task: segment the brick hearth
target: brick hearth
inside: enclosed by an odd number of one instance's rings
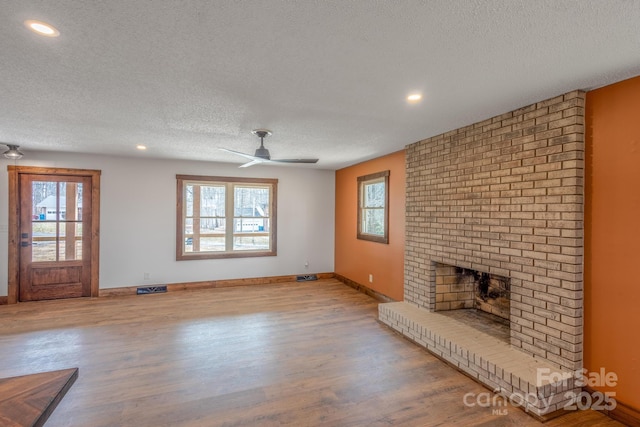
[[[572,372],[560,370],[552,364],[519,351],[499,339],[439,313],[427,311],[403,302],[380,304],[379,319],[417,344],[422,346],[434,354],[490,388],[491,390],[508,398],[515,404],[534,415],[542,417],[561,409],[569,402],[567,391],[580,392],[573,385]],[[538,369],[546,369],[546,374],[539,380]],[[552,382],[550,378],[558,378]]]

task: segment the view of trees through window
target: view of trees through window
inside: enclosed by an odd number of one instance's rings
[[[189,253],[226,253],[246,251],[272,251],[273,243],[273,236],[271,232],[273,194],[275,183],[258,180],[254,183],[225,181],[218,177],[219,181],[209,182],[183,181],[183,211],[181,215],[183,222],[183,255],[188,257]]]
[[[376,241],[382,243],[388,243],[388,183],[389,171],[386,171],[359,177],[358,178],[358,224],[357,239]]]
[[[365,183],[363,194],[364,199],[363,204],[362,223],[362,231],[367,234],[384,235],[385,186],[383,179],[378,182]]]

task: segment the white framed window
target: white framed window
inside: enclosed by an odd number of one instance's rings
[[[244,178],[177,175],[177,213],[176,260],[266,256],[277,256],[276,221],[277,179]]]
[[[357,177],[358,187],[358,220],[357,239],[366,240],[382,243],[388,243],[388,230],[389,226],[388,213],[389,192],[388,187],[389,177],[390,171],[385,171],[363,176]]]

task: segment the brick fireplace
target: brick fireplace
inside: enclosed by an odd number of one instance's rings
[[[582,368],[584,117],[584,92],[575,91],[406,146],[406,232],[404,302],[380,305],[381,320],[492,388],[498,388],[505,393],[534,390],[542,396],[546,393],[554,399],[552,405],[528,405],[528,409],[540,416],[562,408],[561,391],[573,385],[537,384],[530,374],[539,367],[548,367],[566,373]],[[415,316],[428,323],[439,319],[437,310],[450,309],[453,296],[443,297],[438,291],[437,270],[444,267],[472,271],[508,279],[510,335],[508,350],[522,356],[519,376],[490,362],[490,347],[477,347],[479,353],[469,351],[426,325],[415,323]],[[462,296],[455,308],[473,306]],[[458,292],[465,294],[464,286],[456,286]]]

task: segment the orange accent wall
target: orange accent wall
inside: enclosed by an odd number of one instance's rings
[[[334,272],[400,302],[403,298],[404,264],[405,178],[405,154],[404,150],[336,171],[335,260]],[[385,244],[357,239],[357,177],[382,171],[389,170],[389,243]],[[373,274],[373,283],[369,283],[369,274]]]
[[[618,386],[609,390],[616,392],[616,400],[640,411],[640,269],[640,174],[640,77],[628,80],[588,92],[586,100],[585,231],[585,305],[584,366],[591,372],[597,372],[602,367],[618,375]]]

